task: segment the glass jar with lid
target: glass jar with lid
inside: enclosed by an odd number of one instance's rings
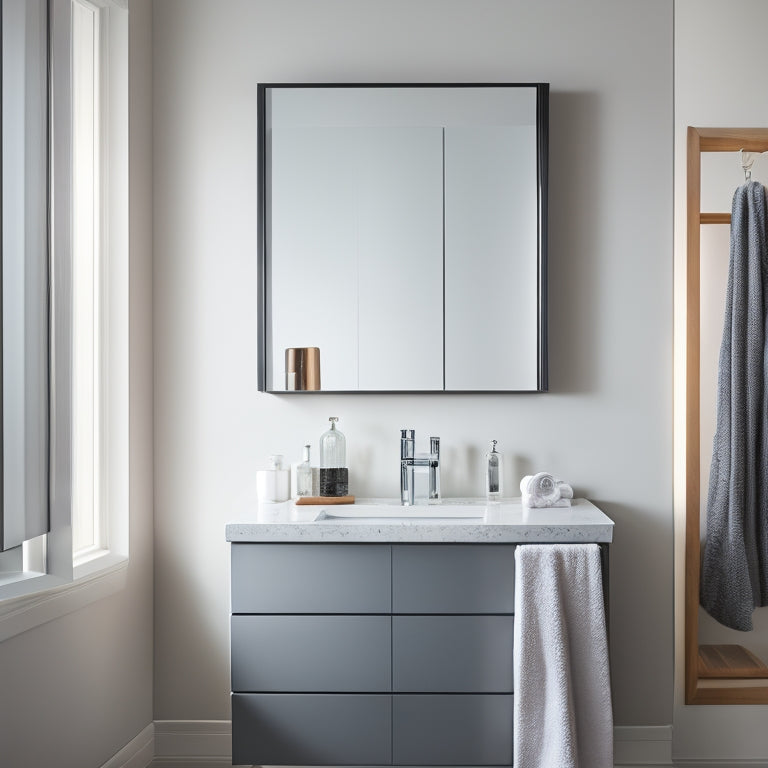
[[[346,439],[343,433],[337,429],[336,424],[338,417],[329,417],[331,427],[320,437],[320,496],[338,497],[348,495],[348,470],[346,466]]]

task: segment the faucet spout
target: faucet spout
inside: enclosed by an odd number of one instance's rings
[[[415,431],[402,429],[401,434],[400,484],[401,498],[401,505],[406,506],[413,505],[415,501],[415,468],[425,468],[428,473],[428,488],[427,499],[428,503],[437,503],[440,499],[440,437],[430,437],[430,451],[426,454],[415,454]]]

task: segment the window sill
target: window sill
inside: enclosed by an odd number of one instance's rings
[[[125,587],[128,557],[106,553],[75,568],[73,581],[63,582],[61,578],[44,574],[17,573],[13,579],[7,578],[0,582],[0,642],[118,592]]]

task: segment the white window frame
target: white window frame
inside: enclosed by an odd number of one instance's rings
[[[50,532],[41,540],[26,543],[24,555],[29,570],[0,572],[0,641],[123,589],[128,561],[128,193],[128,12],[124,0],[87,0],[98,12],[102,34],[101,65],[106,81],[101,116],[101,127],[107,149],[102,157],[101,182],[103,186],[101,220],[103,314],[101,318],[101,439],[100,462],[102,526],[109,536],[88,554],[74,560],[72,549],[72,446],[72,262],[72,1],[81,0],[50,0],[51,146],[51,238],[52,260],[51,409],[51,495]]]
[[[103,518],[106,500],[101,498],[102,483],[100,470],[105,451],[100,429],[104,421],[102,411],[102,361],[105,350],[102,341],[104,293],[109,284],[103,278],[103,257],[108,251],[108,216],[102,214],[109,201],[101,196],[109,190],[107,172],[108,148],[102,140],[102,127],[108,118],[105,107],[107,92],[102,74],[108,71],[107,48],[102,38],[102,13],[88,0],[72,0],[73,60],[73,269],[73,411],[77,416],[73,423],[72,531],[74,564],[85,562],[109,549]]]

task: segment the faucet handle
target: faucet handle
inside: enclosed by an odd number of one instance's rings
[[[401,429],[401,459],[413,458],[415,450],[415,434],[414,430]]]
[[[430,438],[430,453],[439,456],[440,450],[440,438],[432,436]]]

